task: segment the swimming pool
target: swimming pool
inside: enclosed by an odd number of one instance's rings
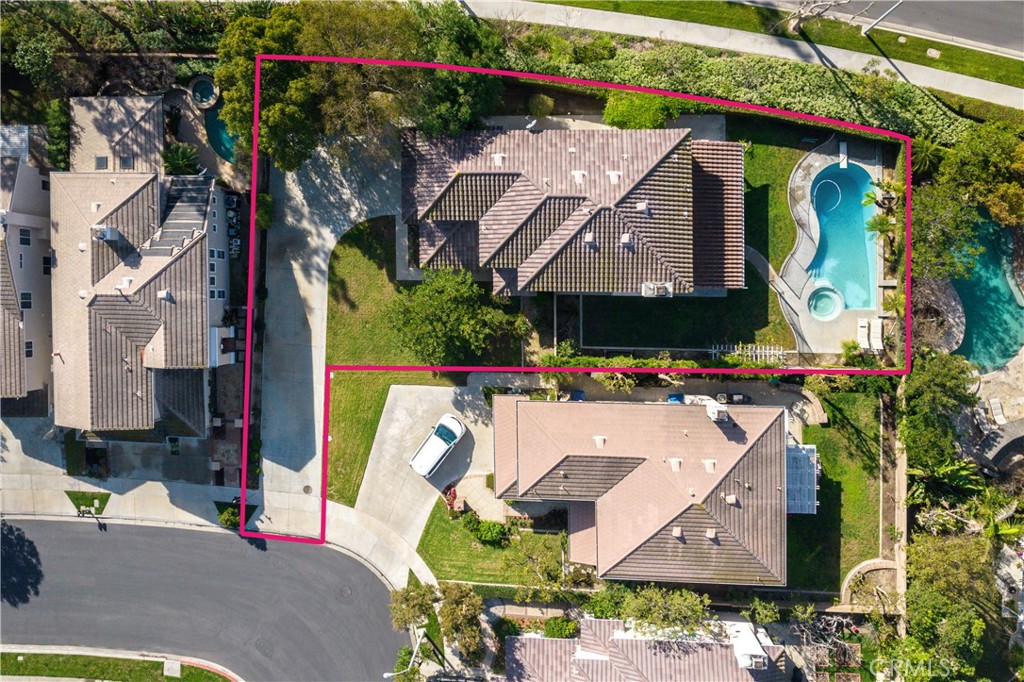
[[[866,222],[876,211],[875,205],[863,206],[862,201],[865,193],[872,189],[871,178],[865,169],[853,163],[842,169],[838,163],[826,167],[817,174],[811,186],[812,205],[817,216],[820,229],[817,249],[807,272],[816,283],[829,283],[841,296],[845,309],[863,310],[876,308],[876,234],[866,230]]]
[[[234,164],[234,143],[236,138],[227,131],[225,123],[218,117],[224,103],[221,99],[215,106],[204,111],[205,128],[208,140],[211,146],[218,155],[230,163]]]
[[[965,335],[962,344],[955,352],[964,356],[985,373],[1004,367],[1024,345],[1024,306],[1020,305],[1011,288],[1010,275],[1003,262],[1010,257],[1012,246],[1008,232],[991,223],[985,223],[979,227],[979,242],[986,250],[977,258],[972,277],[966,280],[954,280],[953,285],[962,300],[965,316]]]

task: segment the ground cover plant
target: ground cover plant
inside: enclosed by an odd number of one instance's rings
[[[21,654],[13,652],[0,653],[0,665],[5,675],[30,677],[28,676],[105,680],[120,682],[164,682],[163,665],[161,661],[142,661],[126,659],[71,655],[43,654]],[[181,668],[181,681],[186,682],[224,682],[228,678],[212,671],[183,664]]]

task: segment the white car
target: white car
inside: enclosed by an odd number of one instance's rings
[[[416,451],[410,460],[410,465],[416,473],[428,478],[433,475],[446,457],[465,434],[466,428],[457,418],[449,413],[442,416]]]

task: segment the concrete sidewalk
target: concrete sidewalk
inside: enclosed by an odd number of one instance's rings
[[[701,24],[604,11],[544,4],[522,0],[464,0],[464,4],[478,17],[569,27],[658,39],[819,64],[848,71],[861,72],[873,60],[880,60],[878,56],[750,32]],[[1014,87],[907,62],[882,58],[881,66],[895,71],[902,79],[922,87],[930,87],[1024,110],[1024,89]]]

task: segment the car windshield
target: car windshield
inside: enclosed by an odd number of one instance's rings
[[[456,434],[450,429],[442,424],[437,424],[435,431],[435,435],[448,445],[450,445],[457,440]]]

